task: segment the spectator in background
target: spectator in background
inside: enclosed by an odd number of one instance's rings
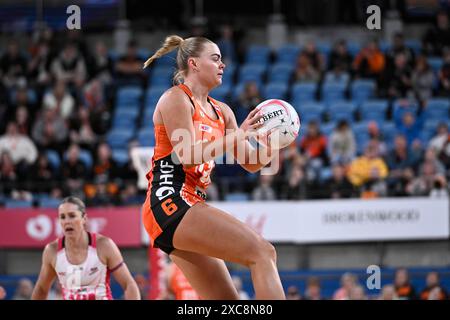
[[[239,96],[237,104],[238,106],[235,111],[237,122],[238,124],[243,122],[247,116],[249,112],[253,110],[259,103],[263,101],[263,99],[257,85],[255,81],[248,81],[244,86],[244,90]]]
[[[383,54],[379,48],[377,42],[374,40],[372,40],[358,53],[353,62],[352,66],[355,73],[357,77],[362,78],[377,78],[381,75],[385,68],[385,58]]]
[[[368,300],[368,298],[363,287],[360,285],[358,284],[352,288],[350,292],[349,300]]]
[[[307,282],[304,297],[305,300],[323,300],[323,298],[321,294],[321,287],[320,283],[319,278],[315,277],[311,277],[307,279]]]
[[[354,135],[346,120],[340,120],[330,136],[328,147],[328,153],[332,164],[338,163],[345,164],[350,162],[355,157],[356,153],[356,144]]]
[[[0,300],[4,300],[5,299],[7,294],[5,289],[1,286],[0,287]]]
[[[250,300],[250,298],[246,291],[243,290],[242,285],[242,279],[238,276],[234,275],[236,276],[232,276],[232,280],[235,287],[239,295],[239,300]]]
[[[276,195],[274,190],[272,186],[273,178],[273,176],[269,175],[260,175],[259,179],[259,183],[257,187],[253,190],[252,197],[253,200],[258,201],[271,201],[276,200]]]
[[[427,60],[425,56],[419,56],[417,59],[415,68],[412,74],[412,88],[415,96],[421,103],[425,103],[428,99],[432,97],[433,93],[433,88],[435,80],[435,76],[429,65]]]
[[[408,270],[405,268],[400,268],[396,270],[394,280],[394,285],[396,294],[398,297],[398,299],[405,300],[413,300],[417,298],[415,289],[410,282]]]
[[[436,154],[440,154],[443,150],[446,143],[449,138],[449,133],[448,126],[445,122],[441,122],[438,126],[436,135],[431,139],[428,145],[428,148],[431,148],[435,150]]]
[[[379,300],[397,300],[399,299],[395,288],[393,285],[389,284],[384,286],[383,286],[381,294],[379,298]]]
[[[387,183],[390,190],[392,190],[393,195],[400,196],[406,195],[406,185],[413,179],[415,170],[419,163],[421,154],[415,152],[408,148],[406,138],[402,135],[396,135],[394,142],[394,147],[388,154],[386,160],[390,171],[387,179]]]
[[[312,121],[308,123],[307,132],[300,141],[300,150],[306,155],[308,163],[308,170],[307,174],[308,180],[316,180],[319,176],[319,172],[324,165],[328,162],[326,151],[327,151],[327,139],[325,135],[320,132],[319,125],[317,121]]]
[[[108,54],[108,50],[106,46],[103,41],[98,41],[95,45],[95,51],[92,58],[92,62],[90,66],[91,68],[90,72],[92,80],[93,79],[100,81],[100,83],[104,85],[108,85],[112,82],[113,66],[113,62],[111,58]]]
[[[444,53],[443,60],[443,65],[438,74],[439,82],[439,95],[442,96],[446,96],[446,97],[450,96],[450,49],[446,49]]]
[[[0,153],[7,151],[11,157],[14,164],[20,169],[26,170],[27,167],[31,165],[36,161],[37,155],[37,150],[35,145],[31,139],[27,136],[19,133],[17,125],[15,122],[10,122],[7,127],[7,131],[4,135],[0,137]]]
[[[320,78],[320,74],[318,70],[314,68],[314,66],[310,60],[310,58],[305,52],[301,52],[297,59],[296,67],[294,71],[294,78],[295,82],[318,82]]]
[[[46,93],[43,99],[43,107],[46,109],[55,110],[64,120],[68,119],[71,115],[74,109],[75,105],[75,101],[71,94],[66,90],[66,86],[64,81],[60,80],[54,84],[52,91]]]
[[[132,40],[128,44],[126,54],[120,58],[116,63],[115,68],[117,78],[119,85],[130,84],[141,84],[145,78],[145,74],[142,67],[144,62],[138,55],[137,50],[137,42]]]
[[[63,81],[72,89],[79,90],[84,84],[87,78],[87,73],[85,61],[83,57],[80,53],[77,47],[74,43],[69,42],[65,46],[62,51],[60,55],[52,62],[51,69],[52,74],[57,82]]]
[[[32,56],[31,60],[28,65],[28,78],[32,80],[32,84],[38,87],[40,92],[44,91],[46,87],[50,86],[51,80],[50,67],[51,61],[49,45],[46,41],[41,41],[37,46],[36,52]]]
[[[31,280],[26,278],[23,278],[19,280],[18,285],[16,289],[16,291],[12,299],[15,300],[31,300],[31,297],[33,289],[33,284]]]
[[[335,45],[333,49],[330,54],[329,63],[329,70],[332,70],[336,72],[349,73],[351,69],[353,59],[351,55],[348,51],[346,41],[344,40],[339,40]]]
[[[408,195],[415,196],[429,196],[434,187],[436,189],[444,189],[446,186],[445,178],[441,175],[438,174],[438,170],[435,162],[431,161],[425,161],[420,168],[420,175],[416,178],[411,181],[406,187],[406,191]]]
[[[310,40],[306,42],[301,54],[305,54],[308,57],[311,64],[315,71],[319,73],[323,70],[324,70],[325,62],[324,58],[322,54],[318,52],[314,40]]]
[[[1,81],[6,88],[12,88],[20,86],[25,86],[26,82],[27,62],[25,58],[19,51],[19,46],[16,40],[11,40],[8,44],[6,51],[0,59],[0,71]]]
[[[57,187],[59,183],[58,181],[60,177],[58,176],[56,168],[53,168],[48,159],[45,153],[40,153],[36,162],[34,166],[30,170],[31,176],[30,183],[32,186],[33,192],[38,193],[50,193],[53,188]]]
[[[341,277],[341,287],[334,292],[332,300],[349,300],[351,295],[352,290],[354,289],[357,284],[357,279],[356,275],[346,272],[348,273],[344,273]]]
[[[149,282],[145,276],[141,274],[136,274],[134,277],[134,279],[139,289],[140,293],[141,300],[147,300],[149,289]]]
[[[386,68],[384,74],[381,86],[386,89],[386,96],[389,98],[396,98],[405,97],[411,92],[412,84],[412,72],[411,68],[408,64],[406,56],[403,52],[398,52],[394,57],[394,62],[392,68]]]
[[[349,167],[347,176],[352,184],[356,187],[361,187],[368,183],[372,184],[386,178],[388,174],[388,168],[386,164],[382,158],[378,156],[377,147],[371,140],[368,144],[363,155],[353,160]]]
[[[427,274],[426,281],[426,288],[421,291],[420,295],[420,299],[423,300],[447,300],[448,296],[446,291],[440,283],[439,276],[440,275],[436,272],[430,272]]]
[[[64,161],[62,165],[62,178],[65,184],[64,186],[67,194],[81,194],[83,185],[88,175],[88,170],[85,165],[80,159],[80,150],[77,144],[72,144],[69,148],[67,152],[67,160]]]
[[[422,128],[423,122],[423,117],[421,116],[416,117],[412,112],[406,110],[401,117],[401,119],[395,118],[395,122],[398,132],[402,134],[406,137],[409,146],[410,146],[419,140],[419,136]]]
[[[217,44],[219,48],[222,55],[222,61],[227,65],[231,64],[236,61],[236,51],[232,25],[224,25],[221,27],[220,34],[221,34],[220,38],[217,42]]]
[[[305,174],[303,168],[297,165],[293,166],[288,177],[287,184],[285,183],[283,184],[281,193],[285,198],[287,200],[299,200],[307,198],[307,186]]]
[[[89,113],[88,109],[83,107],[79,107],[78,114],[76,118],[72,119],[71,123],[70,138],[71,142],[79,145],[83,148],[88,149],[93,152],[95,148],[96,142],[97,144],[98,138],[93,129],[90,122]]]
[[[5,152],[0,153],[0,187],[1,193],[8,196],[12,196],[15,191],[16,193],[21,181],[19,174],[16,169],[10,155],[7,151],[3,151]]]
[[[376,141],[377,143],[377,147],[378,153],[381,157],[382,156],[386,155],[387,151],[387,148],[383,134],[381,131],[377,122],[372,120],[368,122],[367,127],[367,132],[369,137],[369,141]]]
[[[26,107],[22,105],[21,105],[16,109],[15,118],[15,122],[17,125],[19,134],[21,134],[25,136],[29,136],[30,135],[31,127],[31,121],[29,113]]]
[[[125,187],[121,190],[119,194],[121,206],[122,205],[126,206],[131,205],[138,205],[145,201],[145,197],[141,196],[138,192],[137,185],[136,187],[136,182],[127,182],[129,183],[125,183]]]
[[[400,32],[396,32],[393,37],[392,46],[392,48],[388,51],[386,55],[387,59],[387,67],[389,68],[393,67],[396,55],[400,53],[404,55],[406,60],[406,62],[410,67],[414,67],[415,57],[414,51],[410,48],[406,46],[404,39],[404,35]]]
[[[346,198],[350,198],[353,193],[353,186],[347,178],[345,174],[345,170],[343,166],[338,164],[334,164],[332,168],[332,177],[324,183],[324,188],[326,192],[326,197],[335,199]]]
[[[292,285],[288,287],[286,295],[286,300],[301,300],[302,298],[299,291],[297,287],[293,285]]]
[[[37,143],[40,148],[45,149],[53,149],[59,151],[60,154],[62,154],[66,148],[66,143],[68,136],[68,130],[66,124],[57,111],[57,110],[48,109],[44,109],[41,114],[38,118],[33,128],[32,134],[33,140]]]
[[[443,52],[446,47],[449,48],[450,46],[450,35],[449,20],[447,12],[444,10],[437,12],[436,19],[436,23],[433,27],[428,30],[424,36],[422,45],[424,50],[427,55],[434,56],[440,56]]]

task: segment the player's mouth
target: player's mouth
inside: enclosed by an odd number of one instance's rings
[[[65,232],[71,232],[75,230],[71,227],[67,227],[66,229],[65,227]]]

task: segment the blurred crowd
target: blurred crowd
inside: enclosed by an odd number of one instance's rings
[[[333,123],[333,129],[324,134],[323,129],[329,115],[303,123],[301,136],[288,148],[282,151],[279,161],[281,169],[276,176],[262,176],[246,173],[236,165],[217,165],[209,195],[212,200],[252,199],[257,200],[294,200],[314,198],[332,198],[402,196],[423,196],[448,197],[448,188],[450,152],[448,117],[437,123],[432,136],[424,140],[421,134],[428,101],[431,97],[450,97],[450,32],[447,13],[441,12],[436,16],[436,24],[424,33],[418,54],[406,45],[402,34],[396,34],[389,49],[383,53],[376,41],[370,41],[357,52],[351,54],[345,40],[338,41],[327,57],[318,50],[314,41],[307,42],[297,56],[290,84],[364,78],[376,81],[376,97],[386,99],[389,104],[385,120],[395,123],[395,136],[389,139],[377,121],[368,121],[364,133],[369,139],[359,141],[353,122],[342,119]],[[22,46],[12,38],[0,56],[0,192],[0,204],[23,200],[42,207],[70,194],[81,197],[91,206],[141,204],[145,194],[136,188],[137,174],[129,155],[117,156],[107,139],[112,123],[117,89],[124,86],[133,85],[148,88],[149,73],[141,68],[145,56],[139,53],[139,44],[132,40],[122,55],[114,56],[103,42],[98,41],[92,46],[88,45],[81,32],[76,30],[56,33],[49,29],[42,29],[31,35],[27,46]],[[260,102],[265,98],[258,84],[249,81],[238,96],[227,96],[226,101],[233,107],[239,122]],[[225,63],[237,65],[244,58],[233,37],[233,29],[228,26],[215,39],[221,49]],[[441,58],[442,64],[435,73],[427,61],[430,56]],[[128,150],[140,144],[134,137],[127,141]],[[393,106],[394,101],[398,102],[398,113]],[[411,100],[419,107],[411,108]]]
[[[346,272],[342,274],[339,281],[332,279],[328,275],[320,276],[308,276],[304,282],[304,290],[299,289],[302,285],[290,285],[286,287],[286,298],[292,300],[449,300],[448,292],[449,288],[442,284],[439,273],[435,271],[431,271],[426,274],[425,279],[418,279],[417,274],[414,278],[414,282],[425,282],[421,287],[414,285],[407,268],[398,268],[393,275],[392,283],[387,279],[380,279],[381,286],[377,288],[368,289],[364,279],[358,280],[358,276],[354,273]],[[15,291],[9,293],[9,298],[13,300],[30,300],[34,284],[29,278],[21,278],[17,283]],[[136,274],[134,278],[141,292],[141,296],[143,300],[147,300],[150,287],[147,277],[141,274]],[[249,300],[253,299],[250,293],[244,290],[242,278],[234,274],[232,278],[235,286],[239,293],[241,300]],[[48,300],[62,300],[60,283],[55,282],[48,296]],[[0,283],[0,300],[7,298],[7,293]],[[171,300],[175,298],[173,295],[168,294],[158,299]]]

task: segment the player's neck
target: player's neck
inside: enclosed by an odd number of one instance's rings
[[[203,105],[207,103],[207,99],[209,91],[207,87],[202,85],[197,82],[199,81],[194,81],[191,79],[185,79],[184,83],[191,91],[194,97],[197,101]]]
[[[68,248],[77,250],[78,249],[83,249],[87,247],[89,243],[89,238],[87,232],[83,231],[79,234],[74,236],[69,237],[65,237],[65,246]]]

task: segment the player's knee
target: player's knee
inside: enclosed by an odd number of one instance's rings
[[[271,243],[264,239],[260,238],[255,245],[253,252],[252,257],[250,264],[253,264],[269,262],[276,262],[276,252],[275,248]]]

